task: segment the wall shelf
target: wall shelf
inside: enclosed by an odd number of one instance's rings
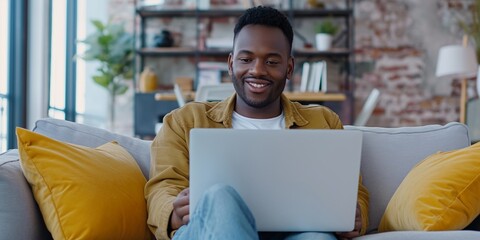
[[[142,56],[159,57],[179,57],[200,55],[201,56],[228,56],[231,51],[230,49],[216,49],[198,50],[191,48],[172,47],[170,48],[144,48],[136,50],[137,54]],[[351,51],[345,48],[334,49],[330,51],[318,51],[313,48],[309,49],[294,49],[293,54],[296,57],[348,57],[351,53]]]
[[[299,92],[284,92],[286,97],[293,101],[306,102],[313,102],[336,101],[345,101],[347,96],[343,93],[331,93]],[[160,101],[176,101],[176,95],[172,92],[164,92],[160,93],[155,93],[155,100]],[[191,91],[186,92],[182,92],[184,96],[187,101],[192,101],[195,97],[195,92]]]

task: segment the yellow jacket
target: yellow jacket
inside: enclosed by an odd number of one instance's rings
[[[235,94],[224,101],[217,103],[190,103],[179,109],[173,111],[165,116],[162,127],[151,145],[151,160],[150,179],[145,186],[145,193],[148,209],[148,224],[157,239],[169,239],[168,229],[170,216],[173,210],[173,202],[178,193],[189,186],[189,131],[193,128],[232,128],[232,114],[234,110],[236,96]],[[292,102],[283,95],[281,101],[285,118],[285,127],[291,129],[344,129],[338,115],[326,107],[318,106],[305,106],[296,102]],[[368,191],[360,182],[359,186],[358,201],[361,208],[362,222],[362,235],[366,231],[368,220]]]

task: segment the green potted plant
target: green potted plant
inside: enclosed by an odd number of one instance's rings
[[[105,24],[97,20],[91,21],[95,28],[95,31],[79,42],[85,44],[88,48],[83,54],[77,56],[86,61],[95,61],[101,64],[97,69],[97,75],[92,77],[95,83],[103,87],[108,91],[110,100],[109,105],[109,126],[113,131],[115,111],[115,100],[117,95],[122,95],[128,90],[129,86],[126,81],[131,80],[133,75],[134,47],[134,40],[132,34],[125,32],[123,25],[109,22]]]
[[[336,34],[338,30],[338,26],[330,19],[328,19],[318,23],[315,27],[316,36],[315,34],[316,46],[317,50],[322,51],[330,50],[332,41],[332,36]]]
[[[476,45],[476,51],[477,59],[480,59],[480,0],[475,0],[473,4],[475,4],[474,5],[468,8],[470,12],[470,19],[466,20],[459,19],[458,22],[463,31],[473,39]]]

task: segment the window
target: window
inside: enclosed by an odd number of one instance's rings
[[[98,64],[93,62],[86,62],[81,59],[74,56],[78,53],[81,54],[86,50],[84,44],[77,44],[79,40],[85,39],[89,32],[93,31],[93,27],[90,21],[93,19],[99,19],[106,22],[107,14],[107,1],[87,0],[78,1],[74,0],[51,0],[51,32],[50,55],[50,88],[49,107],[48,116],[56,118],[79,122],[98,127],[105,127],[105,120],[107,115],[105,107],[108,97],[106,92],[92,81],[91,77],[95,74]]]
[[[52,0],[51,24],[50,65],[50,79],[49,96],[50,94],[48,115],[51,117],[61,119],[65,119],[66,87],[66,32],[66,19],[67,1],[63,0]]]
[[[86,48],[83,44],[79,44],[78,40],[83,40],[95,29],[91,21],[95,19],[104,22],[110,21],[109,10],[112,4],[116,5],[109,1],[87,0],[77,1],[79,0],[50,0],[51,5],[50,18],[51,33],[49,55],[50,53],[49,67],[49,85],[48,116],[53,118],[64,119],[102,128],[108,127],[108,123],[107,119],[109,115],[107,110],[109,98],[107,91],[92,80],[92,76],[96,75],[99,64],[93,61],[86,62],[80,58],[75,57],[76,54],[82,54]],[[131,6],[131,2],[125,1],[125,6]],[[128,107],[130,102],[123,103]]]
[[[7,61],[9,54],[8,42],[9,40],[8,28],[9,24],[9,1],[5,0],[0,0],[0,54],[0,74],[0,152],[4,152],[7,148],[7,123],[8,101],[8,90],[7,86],[8,80],[8,66]]]
[[[8,149],[16,147],[15,127],[26,127],[26,106],[25,102],[26,96],[26,82],[27,76],[26,65],[26,52],[27,46],[26,37],[27,25],[26,21],[27,17],[27,0],[0,0],[0,70],[0,108],[0,147],[2,151]]]
[[[108,92],[93,81],[92,76],[97,75],[97,69],[100,65],[96,62],[92,61],[87,62],[79,58],[76,61],[76,110],[76,121],[82,123],[97,127],[107,127],[107,120],[108,115],[106,106],[108,102]],[[78,1],[77,6],[76,33],[77,39],[82,40],[86,38],[91,32],[95,30],[91,22],[94,19],[104,22],[108,21],[108,7],[109,1],[85,0],[83,1]],[[85,52],[86,48],[85,44],[78,44],[76,50],[79,55]]]

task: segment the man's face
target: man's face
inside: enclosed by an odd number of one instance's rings
[[[229,66],[229,73],[232,78],[235,89],[237,93],[237,107],[243,107],[253,109],[264,109],[270,107],[277,107],[280,100],[280,96],[285,86],[287,78],[291,78],[294,64],[293,59],[290,54],[290,47],[288,42],[282,31],[278,28],[259,25],[247,25],[240,31],[236,37],[232,55],[231,53],[228,60]]]

